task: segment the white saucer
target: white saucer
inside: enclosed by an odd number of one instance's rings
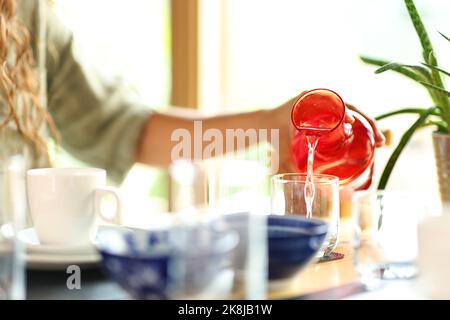
[[[68,266],[72,265],[76,265],[83,269],[92,268],[98,267],[101,258],[99,254],[85,255],[75,255],[77,256],[69,255],[31,255],[27,253],[26,258],[26,265],[28,269],[35,270],[65,270]]]
[[[96,252],[95,248],[92,244],[80,245],[46,245],[40,244],[39,240],[34,228],[29,228],[19,232],[19,238],[26,246],[27,252],[35,254],[47,254],[70,255],[83,255],[92,254]]]
[[[26,250],[26,259],[27,267],[31,269],[49,270],[59,269],[63,269],[72,264],[82,267],[92,267],[97,265],[100,260],[100,256],[92,244],[81,246],[44,245],[40,244],[37,236],[33,227],[19,232],[18,239],[25,244]]]

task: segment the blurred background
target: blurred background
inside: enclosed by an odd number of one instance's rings
[[[274,107],[308,88],[325,87],[335,90],[348,102],[356,105],[372,117],[387,111],[403,107],[425,107],[431,104],[425,90],[404,77],[389,73],[374,75],[374,68],[361,62],[358,57],[362,54],[415,65],[421,61],[421,49],[403,2],[399,0],[314,0],[56,0],[53,7],[73,31],[84,54],[106,77],[122,77],[133,91],[137,91],[149,108],[162,109],[170,104],[201,109],[205,112],[239,111]],[[405,189],[423,192],[438,199],[438,192],[430,131],[426,129],[416,134],[397,164],[388,187],[394,189]],[[133,205],[150,211],[165,211],[169,209],[170,185],[167,172],[136,164],[122,185],[123,192],[138,199]],[[440,37],[437,30],[450,35],[450,2],[446,0],[415,0],[416,4],[424,20],[442,66],[450,67],[450,44]],[[383,129],[392,129],[396,145],[401,134],[414,120],[415,116],[402,116],[379,123]],[[377,179],[393,147],[386,147],[376,151]],[[62,151],[56,158],[62,166],[76,161]],[[258,158],[262,147],[244,154],[245,159]]]

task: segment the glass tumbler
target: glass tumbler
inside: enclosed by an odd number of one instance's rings
[[[267,170],[254,161],[226,159],[195,162],[181,160],[173,163],[170,168],[171,181],[173,193],[172,194],[171,207],[176,214],[177,219],[186,225],[204,219],[214,219],[220,221],[238,235],[238,241],[235,252],[238,258],[233,261],[234,274],[233,285],[230,296],[236,299],[264,299],[266,295],[267,277],[267,250],[266,217],[269,210],[268,205],[267,185],[268,179]],[[185,240],[178,242],[186,246],[185,251],[198,250],[193,244],[198,244],[202,242],[195,240]]]
[[[25,284],[24,251],[23,246],[18,239],[19,232],[24,228],[25,224],[26,208],[25,175],[24,159],[22,155],[3,156],[3,154],[0,158],[0,300],[19,300],[25,298]]]
[[[417,273],[416,263],[418,243],[418,228],[420,221],[430,214],[429,207],[425,196],[411,193],[388,191],[372,191],[368,190],[355,192],[352,199],[352,212],[354,231],[353,245],[354,251],[353,258],[355,266],[360,276],[361,282],[368,287],[376,287],[381,284],[381,280],[390,280],[411,279],[415,277]]]
[[[339,228],[339,181],[337,177],[329,175],[313,175],[313,182],[315,190],[315,194],[312,203],[312,218],[319,219],[325,221],[329,224],[329,230],[325,241],[321,249],[318,254],[318,257],[329,256],[333,251],[337,245]],[[306,216],[305,188],[306,174],[296,173],[288,173],[286,174],[279,174],[272,177],[271,184],[271,213],[281,215],[285,214]]]

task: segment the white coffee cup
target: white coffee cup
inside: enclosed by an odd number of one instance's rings
[[[108,223],[120,224],[122,203],[117,189],[106,186],[106,170],[94,168],[43,168],[27,170],[27,192],[30,211],[34,227],[41,244],[56,245],[84,245],[91,242],[96,230],[96,219],[99,216]],[[112,195],[116,203],[115,215],[109,217],[102,213],[101,206],[102,197],[107,194]]]

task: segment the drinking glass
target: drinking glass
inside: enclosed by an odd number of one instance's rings
[[[236,259],[236,276],[234,284],[235,292],[235,298],[256,299],[265,299],[267,287],[267,231],[266,227],[267,221],[266,216],[269,210],[268,199],[268,168],[257,161],[232,159],[226,159],[215,163],[215,173],[216,192],[213,205],[209,207],[223,216],[225,222],[238,233],[240,242],[236,252],[238,259]]]
[[[25,226],[26,205],[25,172],[25,167],[23,155],[3,156],[0,157],[0,265],[0,299],[12,299],[16,300],[25,298],[25,285],[24,256],[23,247],[18,239],[18,234]]]
[[[171,185],[170,200],[171,212],[187,212],[201,208],[213,208],[221,213],[254,212],[267,213],[269,209],[269,196],[268,192],[269,180],[268,168],[257,161],[230,159],[226,158],[218,160],[195,161],[181,160],[175,161],[169,168]]]
[[[182,160],[177,160],[171,164],[169,168],[170,182],[169,205],[169,210],[172,212],[184,212],[189,211],[195,208],[204,208],[208,207],[209,195],[211,186],[209,174],[209,168],[208,163],[196,161]]]
[[[168,240],[172,249],[172,254],[168,266],[168,299],[225,299],[233,296],[236,273],[236,253],[239,242],[239,236],[232,228],[220,218],[215,218],[188,224],[184,223],[175,226],[169,230]]]
[[[419,222],[429,214],[429,209],[425,196],[411,193],[366,190],[355,192],[352,199],[352,211],[354,231],[353,245],[354,251],[354,264],[360,276],[362,283],[368,287],[376,287],[381,284],[381,280],[413,279],[417,272],[416,264],[417,250],[417,234]]]
[[[267,275],[267,249],[266,216],[269,209],[265,203],[267,188],[268,170],[256,161],[244,160],[223,159],[198,162],[181,160],[173,163],[170,168],[171,182],[172,186],[171,205],[176,213],[179,220],[186,224],[192,223],[200,217],[207,218],[213,218],[220,221],[238,234],[239,241],[236,250],[238,258],[234,263],[235,273],[232,292],[233,299],[264,299],[266,295]]]
[[[319,250],[318,257],[325,257],[330,255],[336,247],[338,239],[339,223],[339,180],[336,176],[318,174],[313,176],[312,180],[315,188],[315,195],[312,204],[312,218],[323,220],[329,224],[329,230],[326,238],[321,250]],[[288,173],[286,174],[279,174],[272,177],[271,213],[281,215],[285,214],[306,216],[306,205],[304,192],[307,175],[299,173]]]

